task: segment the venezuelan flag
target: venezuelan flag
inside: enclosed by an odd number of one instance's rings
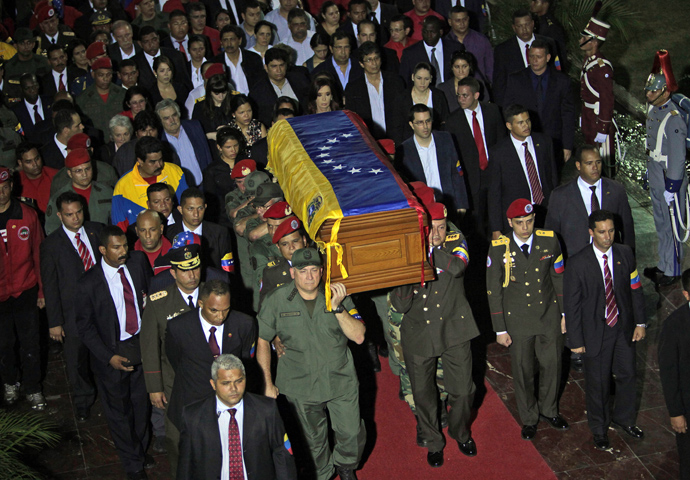
[[[251,347],[250,352],[250,357],[253,358],[254,358],[256,350],[256,342],[254,342]]]
[[[469,262],[469,257],[467,248],[467,244],[464,240],[462,243],[453,249],[452,254],[457,257],[461,259],[465,264],[466,266]]]
[[[636,269],[631,273],[630,278],[630,284],[632,289],[637,289],[641,287],[641,283],[639,275],[637,269]]]
[[[564,272],[564,263],[563,256],[561,253],[554,264],[554,268],[555,272],[560,274]]]
[[[289,439],[287,433],[285,433],[284,436],[284,445],[286,449],[291,455],[293,454],[290,440]]]
[[[348,313],[354,318],[358,320],[362,321],[362,318],[357,309],[350,309]]]
[[[230,252],[221,258],[221,266],[224,271],[229,272],[233,272],[234,270],[234,263],[233,254]]]
[[[558,71],[561,71],[562,69],[560,59],[558,55],[556,55],[554,63],[555,67]]]

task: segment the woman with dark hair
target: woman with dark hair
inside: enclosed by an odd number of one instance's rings
[[[323,62],[326,61],[329,56],[330,37],[323,33],[316,32],[312,37],[310,41],[310,45],[314,53],[315,54],[302,65],[308,69],[310,73],[314,70],[314,68]]]
[[[247,50],[259,54],[263,58],[267,50],[271,48],[275,38],[276,28],[273,24],[264,20],[260,20],[254,28],[256,39],[256,44]]]
[[[230,114],[229,93],[229,88],[226,79],[221,75],[214,75],[207,82],[205,99],[195,103],[191,118],[199,121],[208,139],[216,140],[216,131],[220,126],[227,125],[232,119]]]
[[[336,86],[335,82],[329,74],[317,76],[311,83],[308,99],[307,110],[309,114],[323,113],[342,109],[342,95],[339,88]]]
[[[408,95],[404,96],[398,104],[399,106],[398,115],[402,118],[407,118],[412,107],[417,104],[424,104],[433,110],[433,129],[437,130],[442,129],[449,114],[448,103],[444,94],[438,89],[432,86],[433,74],[431,65],[426,62],[420,62],[415,67],[412,74],[412,85],[408,90]],[[404,140],[412,136],[413,132],[408,122],[401,122],[403,128],[401,139]]]
[[[453,77],[440,84],[437,88],[442,91],[446,97],[450,114],[460,107],[456,99],[458,82],[466,77],[471,76],[477,79],[480,84],[480,101],[490,101],[490,96],[484,80],[484,75],[478,71],[476,58],[471,52],[465,51],[457,51],[452,54],[451,61],[451,65]]]
[[[225,196],[236,188],[235,183],[231,176],[231,172],[236,162],[245,158],[245,139],[243,133],[233,127],[225,126],[219,128],[216,133],[218,155],[213,155],[216,159],[203,171],[203,186],[207,201],[207,209],[208,219],[230,227],[230,221],[224,213]]]
[[[278,110],[283,109],[287,109],[292,110],[295,116],[298,116],[300,113],[299,105],[297,101],[291,97],[285,96],[280,96],[276,101],[274,105],[272,117],[275,117]]]
[[[148,92],[142,87],[138,86],[134,86],[127,89],[123,103],[123,112],[120,114],[130,118],[133,121],[136,114],[143,110],[147,109],[151,112],[153,110],[148,96]]]
[[[321,6],[317,19],[318,23],[316,27],[316,34],[322,34],[327,36],[330,45],[330,36],[333,35],[340,25],[341,17],[341,13],[337,4],[330,0],[326,0]]]
[[[154,106],[163,99],[172,99],[180,106],[181,114],[181,119],[189,118],[184,104],[189,94],[189,88],[178,82],[173,82],[176,73],[173,63],[167,56],[162,55],[155,58],[153,64],[153,69],[156,80],[156,84],[151,90],[151,94],[152,106]]]
[[[217,12],[215,19],[215,28],[220,32],[224,26],[228,25],[232,23],[229,12],[224,9],[222,9]]]
[[[252,105],[248,97],[242,93],[234,96],[230,99],[230,112],[232,119],[227,125],[241,131],[246,142],[246,155],[251,156],[251,146],[257,141],[267,136],[266,127],[260,122],[253,118],[253,110]]]
[[[73,78],[77,78],[87,74],[90,69],[89,63],[86,54],[87,45],[85,41],[77,38],[71,41],[68,45],[66,51],[68,58],[68,77]]]

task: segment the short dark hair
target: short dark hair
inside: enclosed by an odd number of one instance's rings
[[[170,12],[168,20],[170,23],[175,18],[180,17],[184,17],[186,20],[187,15],[184,11],[179,9],[176,9],[171,12]]]
[[[200,11],[204,11],[202,12],[206,13],[206,7],[204,3],[202,2],[189,2],[184,6],[186,12],[188,16],[195,12]]]
[[[443,21],[437,17],[432,15],[426,17],[423,21],[423,26],[426,25],[430,25],[434,26],[440,30],[443,30]]]
[[[73,123],[72,115],[77,114],[77,112],[72,105],[72,108],[67,109],[63,109],[56,113],[53,119],[53,123],[55,128],[56,133],[60,134],[65,128],[71,128]]]
[[[463,86],[468,86],[473,93],[475,93],[480,92],[481,88],[479,81],[473,77],[469,76],[462,79],[458,82],[458,87]]]
[[[371,20],[367,18],[363,19],[358,25],[358,33],[362,27],[368,25],[374,27],[374,33],[377,34],[377,38],[378,36],[378,32],[376,28],[376,24]]]
[[[607,220],[616,221],[613,213],[607,210],[598,210],[592,213],[591,213],[588,219],[588,225],[590,230],[594,230],[596,227],[596,223],[604,221],[609,221]]]
[[[183,191],[180,198],[180,206],[184,207],[187,199],[194,198],[200,198],[206,204],[206,199],[204,194],[199,188],[195,187],[190,187]]]
[[[352,41],[350,35],[345,32],[341,30],[336,30],[331,36],[330,45],[331,47],[335,46],[335,42],[338,40],[347,39],[350,44],[351,48],[352,46]]]
[[[586,144],[579,147],[576,155],[575,160],[577,163],[581,163],[583,154],[586,152],[594,152],[599,153],[599,149],[592,145]]]
[[[64,192],[58,196],[55,202],[56,207],[58,212],[61,212],[64,204],[74,203],[79,202],[82,208],[85,208],[85,198],[81,195],[71,190],[69,190]]]
[[[381,54],[381,51],[379,47],[376,43],[371,41],[368,41],[361,44],[357,50],[359,61],[363,63],[364,58],[368,55],[373,54]]]
[[[272,23],[265,20],[258,21],[254,28],[255,35],[256,35],[260,28],[265,26],[269,27],[269,28],[271,32],[271,38],[269,42],[269,44],[273,44],[274,40],[275,40],[276,30],[276,26]],[[268,53],[269,49],[266,53]]]
[[[157,182],[152,184],[148,187],[146,192],[147,194],[147,199],[149,198],[151,194],[163,191],[167,191],[172,195],[171,189],[169,185],[161,182]]]
[[[287,16],[288,24],[294,19],[298,17],[302,17],[309,25],[309,19],[305,11],[300,8],[296,7],[293,7],[288,13],[288,18]]]
[[[352,8],[353,5],[365,5],[368,12],[369,11],[371,10],[371,6],[367,0],[351,0],[348,4],[348,12],[350,12]]]
[[[133,123],[133,128],[135,133],[139,131],[143,131],[150,127],[154,128],[160,131],[162,127],[160,120],[156,114],[150,110],[146,109],[139,112],[135,117]]]
[[[218,296],[230,295],[230,291],[229,284],[222,280],[214,279],[215,280],[210,280],[204,283],[199,292],[199,297],[202,301],[206,301],[211,294]]]
[[[246,0],[243,9],[241,13],[247,14],[246,13],[247,9],[254,8],[261,8],[261,6],[258,1],[254,0]]]
[[[467,13],[469,16],[469,10],[465,7],[459,4],[457,4],[457,5],[451,8],[449,16],[454,13]]]
[[[526,9],[518,9],[513,12],[512,17],[512,23],[514,24],[516,19],[525,17],[529,17],[532,18],[530,12]]]
[[[17,147],[15,151],[16,159],[21,160],[24,154],[32,150],[32,149],[36,149],[40,157],[40,145],[32,142],[22,142]]]
[[[294,117],[296,114],[293,110],[285,108],[280,108],[275,111],[273,117],[272,116],[272,121],[274,124],[277,120],[279,116],[287,117],[290,116]]]
[[[412,29],[413,27],[413,23],[411,19],[411,18],[406,15],[402,14],[397,14],[391,18],[390,23],[397,22],[403,22],[403,28],[408,28]]]
[[[451,61],[450,63],[451,69],[457,60],[463,60],[469,64],[470,70],[469,75],[473,76],[477,69],[477,61],[475,55],[468,51],[465,50],[461,51],[455,51],[451,56]]]
[[[158,34],[154,27],[149,25],[144,25],[139,31],[139,37],[140,39],[144,36],[150,35],[152,33]]]
[[[516,116],[529,111],[528,109],[522,105],[518,104],[513,104],[504,109],[504,117],[507,123],[511,123],[514,116]]]
[[[264,56],[264,62],[266,66],[271,62],[277,60],[285,62],[286,66],[289,62],[289,56],[286,51],[281,49],[272,48],[267,50]]]
[[[108,244],[111,237],[117,237],[126,236],[124,231],[120,227],[116,225],[107,225],[103,227],[99,235],[99,239],[101,246],[106,247]]]
[[[118,71],[120,71],[125,67],[135,67],[138,71],[138,66],[135,60],[131,58],[127,59],[125,59],[119,62]]]
[[[217,145],[222,148],[225,143],[229,140],[234,138],[238,143],[238,161],[245,154],[246,140],[244,136],[241,131],[234,127],[228,126],[224,126],[217,130],[217,134],[216,141]]]
[[[536,48],[540,49],[544,49],[548,56],[551,52],[549,43],[545,40],[541,38],[537,38],[530,44],[530,49]]]
[[[49,45],[46,49],[46,56],[49,57],[52,52],[59,50],[64,52],[64,50],[62,46],[57,44],[49,44]]]
[[[191,46],[192,43],[202,43],[205,47],[206,45],[206,41],[204,36],[202,35],[197,34],[193,34],[189,36],[188,43]],[[190,5],[194,5],[199,4],[204,5],[200,2],[194,2],[192,3],[187,4]]]
[[[235,113],[242,105],[247,104],[251,104],[254,114],[256,111],[250,99],[247,95],[242,94],[232,95],[232,97],[230,100],[230,112]]]
[[[152,153],[163,152],[163,143],[157,138],[147,136],[143,136],[136,141],[135,148],[135,155],[137,160],[146,161],[147,155]]]
[[[427,105],[423,104],[415,104],[410,108],[408,118],[408,122],[414,122],[415,113],[429,113],[433,122],[433,112]]]
[[[225,33],[234,33],[237,38],[241,40],[245,38],[243,31],[243,30],[240,26],[236,25],[229,24],[222,28],[222,29],[220,33],[221,41]]]
[[[51,108],[53,115],[57,114],[59,111],[67,109],[73,109],[74,111],[74,103],[71,101],[67,99],[61,99],[52,103]]]
[[[681,282],[683,290],[687,292],[690,292],[690,269],[686,269],[683,273],[682,275]]]

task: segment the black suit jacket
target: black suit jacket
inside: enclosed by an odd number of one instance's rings
[[[434,131],[432,134],[434,139],[439,172],[443,194],[440,199],[437,191],[437,200],[445,204],[449,210],[468,209],[469,203],[464,179],[459,173],[457,168],[458,160],[457,153],[451,136],[448,132]],[[426,179],[419,155],[413,137],[409,137],[398,149],[396,163],[402,177],[410,182],[419,181],[426,183]]]
[[[243,459],[249,480],[282,480],[297,479],[295,463],[290,448],[289,441],[285,441],[286,433],[275,400],[263,396],[245,393],[243,399],[244,406],[243,429]],[[180,435],[180,459],[176,478],[183,480],[212,479],[220,478],[222,463],[221,441],[219,432],[216,395],[212,395],[184,407],[182,414],[182,425]]]
[[[397,74],[383,71],[382,75],[383,79],[384,111],[386,126],[386,132],[373,122],[371,104],[366,83],[364,76],[349,82],[345,90],[346,108],[358,114],[366,124],[375,139],[390,138],[397,144],[402,141],[401,134],[402,125],[400,116],[396,114],[396,107],[406,90],[403,82]]]
[[[41,148],[41,155],[44,165],[59,170],[65,166],[65,158],[56,144],[54,135],[51,135],[45,139],[45,144]]]
[[[172,82],[183,85],[191,91],[193,87],[190,75],[187,74],[186,65],[186,58],[182,53],[174,49],[160,46],[160,55],[164,55],[171,59],[175,68],[175,75]],[[144,51],[140,50],[133,58],[137,63],[139,72],[138,85],[148,90],[152,90],[156,85],[156,79],[154,73],[147,60]]]
[[[214,358],[201,324],[199,309],[193,309],[168,322],[165,340],[166,352],[169,361],[175,372],[175,379],[167,413],[170,419],[179,430],[182,426],[182,411],[185,406],[204,398],[213,393],[209,381],[211,377],[211,368]],[[222,354],[231,353],[246,362],[253,358],[258,329],[254,319],[245,314],[232,310],[224,322],[223,341],[220,348]]]
[[[45,238],[40,247],[40,270],[46,304],[46,310],[49,328],[62,326],[66,335],[76,337],[78,333],[76,324],[75,301],[81,297],[82,291],[80,283],[80,279],[84,272],[83,262],[63,228],[61,227]],[[84,227],[97,264],[102,257],[98,248],[100,244],[98,236],[103,226],[102,224],[94,222],[85,222]]]
[[[659,372],[667,408],[671,417],[683,415],[687,417],[690,413],[690,309],[688,304],[684,304],[665,319],[659,338],[658,349]]]
[[[207,25],[210,27],[215,28],[215,18],[220,10],[225,8],[224,3],[222,7],[219,0],[206,0],[203,2],[207,8]],[[228,0],[229,2],[233,2],[235,5],[240,18],[235,18],[235,17],[231,8],[227,9],[229,15],[231,20],[231,24],[236,25],[240,25],[242,21],[241,15],[244,9],[245,1],[243,0]]]
[[[267,76],[265,71],[262,57],[256,53],[241,49],[242,59],[241,67],[246,77],[248,86],[250,90],[258,83]],[[226,66],[225,57],[225,53],[220,53],[211,60]],[[233,82],[229,68],[226,67],[226,75],[229,82]]]
[[[118,345],[120,338],[120,328],[116,310],[100,261],[80,278],[79,282],[80,288],[79,301],[76,306],[76,322],[80,338],[84,344],[91,352],[92,356],[99,368],[106,368],[111,358],[118,353]],[[126,266],[134,283],[133,288],[138,304],[139,312],[143,315],[144,299],[148,292],[149,281],[152,273],[147,257],[142,252],[131,251],[126,262]]]
[[[273,109],[278,97],[268,77],[264,76],[261,80],[254,84],[249,93],[250,98],[252,98],[258,107],[255,117],[268,128],[272,125],[273,115]],[[309,78],[300,72],[290,71],[286,73],[286,78],[295,94],[297,95],[301,110],[306,106],[310,83]]]
[[[397,125],[400,129],[398,133],[398,138],[402,141],[409,139],[413,135],[413,131],[409,123],[409,111],[414,105],[412,97],[413,86],[409,86],[405,91],[402,97],[398,99],[395,105],[397,111],[396,115],[398,119]],[[434,86],[430,87],[432,97],[433,111],[433,130],[445,130],[445,124],[449,114],[448,103],[444,93],[439,89]]]
[[[56,44],[64,48],[66,48],[71,41],[75,39],[75,35],[72,31],[68,26],[63,24],[58,24],[58,33],[57,37]],[[37,28],[34,32],[35,36],[40,36],[40,41],[39,48],[46,50],[51,44],[51,42],[46,35],[41,32],[40,28]]]
[[[518,71],[525,69],[525,52],[521,49],[516,35],[512,37],[495,47],[494,52],[493,97],[499,105],[504,105],[503,101],[509,75]],[[535,39],[540,39],[548,43],[551,51],[555,53],[556,49],[555,42],[551,39],[541,35],[535,34]],[[551,62],[555,62],[555,55],[552,55]]]
[[[483,1],[481,0],[465,0],[465,8],[469,9],[470,23],[470,28],[480,32],[484,32],[486,21],[486,16],[483,11],[482,7]],[[432,9],[446,18],[450,18],[450,11],[452,7],[452,3],[451,0],[436,0],[432,5]]]
[[[424,41],[420,41],[406,48],[403,51],[400,63],[400,74],[408,87],[412,85],[412,73],[416,65],[421,62],[426,62],[431,65],[430,59],[426,51]],[[452,54],[456,51],[464,51],[465,48],[463,44],[442,38],[438,41],[442,42],[443,54],[443,66],[444,74],[441,82],[449,79],[453,77],[451,65],[451,60]],[[435,75],[432,79],[432,86],[434,81]]]
[[[232,252],[232,246],[230,237],[226,228],[212,222],[204,220],[202,223],[202,261],[204,265],[221,268],[221,260],[227,253]],[[167,238],[172,242],[175,236],[179,233],[183,231],[183,222],[181,221],[169,226],[166,233]]]
[[[566,258],[575,254],[590,244],[587,208],[583,202],[577,179],[555,189],[552,193],[549,201],[546,219],[545,228],[553,230],[559,235],[564,254]],[[615,214],[616,242],[628,245],[631,249],[635,250],[635,235],[634,224],[626,192],[623,186],[614,180],[602,177],[601,192],[597,192],[601,208]]]
[[[107,46],[108,55],[111,60],[113,64],[113,70],[115,71],[119,70],[119,63],[123,60],[121,51],[118,44],[115,43]],[[135,42],[133,45],[135,50],[135,55],[142,51],[141,47]],[[132,57],[133,61],[136,58]]]
[[[549,73],[548,86],[545,93],[542,112],[539,111],[536,92],[532,84],[531,69],[528,67],[510,75],[507,82],[503,107],[513,104],[521,104],[529,110],[533,131],[541,132],[550,136],[554,141],[556,149],[573,149],[576,124],[576,116],[573,96],[571,90],[571,78],[552,67],[548,67]]]
[[[460,158],[466,181],[470,188],[472,198],[476,198],[482,188],[488,188],[488,185],[483,185],[481,171],[479,165],[479,154],[474,139],[472,127],[468,122],[463,109],[459,108],[448,117],[445,129],[453,136]],[[501,139],[507,136],[507,130],[501,114],[497,106],[491,103],[480,102],[483,120],[483,128],[487,149],[491,148]]]
[[[564,287],[564,310],[566,322],[566,345],[570,348],[586,347],[585,356],[595,356],[600,353],[605,328],[611,328],[606,325],[605,313],[606,303],[604,282],[599,263],[594,252],[594,245],[585,248],[570,258],[565,272]],[[636,325],[645,323],[644,295],[641,284],[635,290],[631,286],[631,275],[636,273],[635,259],[632,250],[625,245],[613,244],[612,269],[615,299],[619,312],[618,320],[619,326],[623,328],[628,345],[632,346],[633,331]]]
[[[41,95],[40,98],[42,104],[43,114],[43,120],[35,124],[32,120],[32,118],[23,99],[19,102],[12,106],[12,110],[17,117],[17,119],[21,125],[25,135],[30,136],[36,131],[52,123],[52,96],[46,95]]]
[[[44,96],[48,97],[50,102],[51,102],[58,90],[53,77],[52,70],[46,75],[44,75],[39,78],[39,82],[41,86],[41,91]],[[73,81],[78,77],[74,75],[75,70],[66,68],[63,72],[64,76],[63,81],[65,85],[65,89],[68,90]]]
[[[333,65],[332,57],[328,57],[325,61],[318,65],[311,73],[311,78],[315,78],[320,72],[328,72],[340,87],[339,77]],[[364,72],[356,55],[351,55],[350,60],[351,64],[350,71],[348,78],[348,83],[363,76]]]
[[[510,228],[507,221],[506,214],[508,208],[513,201],[520,198],[531,199],[528,177],[525,174],[510,136],[508,136],[489,149],[489,175],[490,179],[489,202],[489,223],[490,231],[499,231],[508,232]],[[553,147],[551,139],[543,134],[533,133],[532,138],[536,154],[535,163],[536,161],[544,199],[542,205],[535,206],[535,212],[537,216],[537,228],[544,220],[545,211],[552,191],[558,183],[553,151]]]

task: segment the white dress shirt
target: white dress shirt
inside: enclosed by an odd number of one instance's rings
[[[293,99],[298,102],[300,102],[291,86],[289,81],[285,78],[282,88],[277,85],[271,81],[269,81],[274,91],[278,97],[287,96]]]
[[[463,109],[471,132],[474,134],[473,125],[473,112],[476,112],[477,121],[478,121],[481,133],[485,151],[487,155],[487,160],[489,157],[489,152],[486,141],[485,130],[483,119],[483,114],[482,109],[480,103],[475,110],[467,109]]]
[[[427,56],[432,64],[431,60],[432,56],[432,49],[436,48],[434,56],[438,64],[439,71],[437,73],[439,79],[439,83],[444,81],[444,69],[443,44],[440,38],[436,45],[432,47],[427,44],[423,41],[422,42],[426,50]]]
[[[192,296],[192,300],[194,305],[197,306],[198,302],[199,288],[198,286],[191,294],[188,294],[179,289],[179,287],[178,286],[178,291],[179,291],[186,304],[190,303],[189,302],[189,298],[187,298],[191,295]]]
[[[62,77],[63,84],[64,86],[66,91],[68,89],[67,80],[67,72],[66,67],[61,73],[54,70],[51,70],[52,75],[56,89],[56,91],[59,91],[60,79],[61,75]]]
[[[535,39],[534,34],[531,39],[527,42],[525,42],[518,37],[516,36],[519,45],[522,58],[524,66],[528,68],[529,65],[526,54],[526,46],[531,45],[532,43]]]
[[[129,54],[123,51],[121,47],[118,46],[119,49],[121,53],[122,60],[133,58],[136,54],[136,49],[133,45],[131,51]]]
[[[242,62],[242,53],[240,49],[239,53],[239,57],[236,65],[229,59],[227,55],[224,55],[225,62],[229,69],[231,74],[231,78],[235,85],[236,90],[248,96],[249,92],[249,88],[246,76],[241,66]]]
[[[197,68],[191,65],[191,74],[193,86],[195,88],[199,87],[204,85],[204,79],[201,70],[201,66],[208,60],[204,57],[200,66]],[[189,114],[190,118],[191,118],[191,113]],[[191,112],[194,110],[190,111]]]
[[[580,192],[581,196],[587,211],[588,216],[592,213],[591,208],[591,202],[592,192],[590,187],[595,186],[595,193],[599,202],[599,207],[602,208],[602,182],[601,178],[593,185],[588,184],[579,176],[577,182]]]
[[[384,82],[381,72],[379,75],[379,88],[378,92],[374,85],[370,83],[365,73],[364,76],[370,102],[372,117],[372,121],[386,132],[385,108],[384,103]]]
[[[54,137],[54,141],[57,146],[62,154],[64,159],[65,158],[66,158],[68,152],[67,151],[67,146],[61,143],[57,138],[57,134],[55,134]]]
[[[188,232],[194,233],[200,236],[204,236],[202,234],[203,227],[203,223],[199,224],[199,225],[196,229],[192,230],[188,228],[186,224],[182,221],[183,231]]]
[[[596,246],[592,246],[594,252],[600,268],[601,277],[604,284],[604,293],[605,291],[605,284],[604,262],[603,255],[606,254],[607,256],[607,261],[613,285],[614,276],[613,261],[613,251],[611,247],[605,252],[601,252]],[[608,310],[609,309],[605,308],[605,318],[608,317]]]
[[[221,480],[229,480],[229,427],[231,416],[229,409],[232,408],[236,409],[235,418],[239,431],[240,441],[243,451],[243,430],[244,410],[243,399],[233,407],[229,407],[222,402],[216,396],[216,410],[218,417],[218,425],[221,442],[222,458]],[[244,479],[248,480],[246,468],[246,463],[243,456],[243,462]]]
[[[535,165],[535,169],[541,186],[543,184],[539,174],[539,166],[538,161],[531,136],[527,137],[525,140],[521,141],[517,139],[511,134],[510,136],[519,158],[528,186],[530,189],[531,200],[534,204],[534,195],[532,191],[526,164],[525,150],[522,144],[527,142],[527,146],[532,156]]]
[[[424,172],[427,186],[431,187],[438,193],[443,193],[438,167],[438,163],[434,138],[432,134],[430,143],[428,147],[424,147],[419,144],[415,135],[413,135],[414,143],[418,153]]]
[[[144,52],[145,57],[152,71],[153,71],[153,63],[156,57],[160,56],[160,48],[159,51],[153,56],[149,55],[148,53]]]
[[[62,228],[70,240],[73,246],[79,255],[78,246],[76,240],[76,233],[80,233],[80,240],[86,247],[91,257],[92,262],[95,266],[95,256],[87,234],[83,226],[76,232],[69,231],[63,224]]]
[[[314,53],[311,47],[310,42],[315,32],[307,31],[307,36],[301,43],[293,39],[292,34],[282,43],[284,43],[294,49],[297,53],[297,58],[296,65],[299,66],[303,65],[306,61],[314,55]]]
[[[210,335],[210,329],[215,326],[216,330],[214,335],[219,348],[221,355],[222,353],[223,343],[223,339],[224,323],[219,326],[212,325],[204,319],[200,308],[199,311],[199,317],[202,329],[204,333],[204,337],[208,343]]]
[[[120,330],[120,341],[127,340],[133,336],[126,331],[126,308],[123,287],[120,274],[118,273],[119,268],[114,268],[107,264],[102,257],[101,263],[113,302],[115,306],[117,313]],[[126,266],[121,266],[124,270],[127,279],[134,295],[134,303],[137,315],[138,326],[136,334],[139,334],[141,323],[141,316],[138,303],[138,294],[131,276]]]
[[[171,41],[175,50],[177,50],[181,52],[180,47],[181,44],[184,49],[184,51],[185,57],[187,61],[191,61],[191,56],[189,52],[188,43],[188,37],[186,34],[185,36],[181,42],[174,38],[175,37],[170,36]]]
[[[37,106],[40,117],[41,116],[42,120],[46,120],[46,115],[45,115],[40,96],[38,96],[35,104],[32,104],[24,100],[25,105],[28,111],[32,121],[35,126],[36,122],[34,106]]]

